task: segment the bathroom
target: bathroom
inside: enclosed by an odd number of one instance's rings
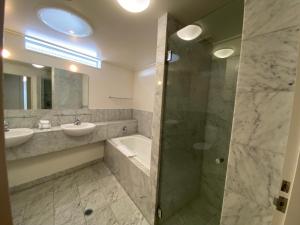
[[[300,111],[300,88],[298,75],[300,34],[300,0],[225,0],[188,0],[184,1],[126,0],[83,1],[77,0],[1,0],[2,24],[1,70],[2,74],[0,116],[3,121],[0,157],[0,224],[7,225],[214,225],[299,225],[300,171],[299,157]]]

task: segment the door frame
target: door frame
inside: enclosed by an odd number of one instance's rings
[[[3,89],[2,85],[3,67],[3,60],[1,55],[0,60],[0,71],[1,75],[0,84],[0,136],[0,208],[0,212],[1,224],[9,225],[13,225],[12,220],[10,203],[9,196],[8,180],[7,173],[7,169],[5,153],[4,134],[4,130],[3,125],[4,127],[3,102]],[[0,48],[2,51],[3,47],[3,36],[4,22],[5,4],[5,0],[0,0]]]

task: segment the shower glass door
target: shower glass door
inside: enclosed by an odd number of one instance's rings
[[[172,225],[219,225],[221,213],[226,174],[235,96],[240,51],[243,15],[243,0],[233,0],[193,24],[201,28],[202,32],[197,38],[190,40],[183,36],[184,29],[171,35],[168,39],[168,58],[166,76],[166,89],[164,99],[163,122],[159,184],[158,206],[161,213],[157,220],[157,224]]]

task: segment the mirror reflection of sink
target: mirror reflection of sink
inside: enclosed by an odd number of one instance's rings
[[[8,148],[17,146],[22,144],[28,141],[33,135],[33,130],[28,128],[18,128],[14,129],[10,129],[9,131],[5,132],[5,146]]]
[[[82,123],[79,125],[71,124],[67,124],[61,125],[61,127],[66,134],[72,136],[81,136],[86,135],[90,133],[95,129],[96,125],[92,123]]]

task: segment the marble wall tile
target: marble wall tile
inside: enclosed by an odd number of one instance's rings
[[[300,25],[300,1],[298,0],[245,0],[244,23],[243,38],[248,39],[254,36],[269,33],[275,31],[284,29],[288,27],[296,26]]]
[[[82,122],[102,122],[124,120],[128,120],[132,119],[132,109],[83,109],[75,110],[65,109],[63,110],[26,110],[28,111],[20,110],[5,110],[5,119],[9,124],[9,128],[37,128],[38,126],[39,120],[50,120],[52,126],[60,126],[61,124],[74,123],[76,114]]]
[[[107,139],[124,136],[135,134],[137,133],[137,125],[138,127],[137,121],[124,121],[126,122],[121,122],[113,123],[109,126],[107,128]]]
[[[293,27],[288,29],[258,36],[254,38],[243,41],[243,46],[241,56],[239,76],[238,81],[239,91],[294,91],[296,76],[296,70],[298,61],[297,59],[299,52],[298,53],[300,31],[300,27]]]
[[[221,225],[271,225],[274,212],[273,200],[277,195],[280,189],[281,176],[285,155],[294,98],[294,88],[296,77],[299,47],[300,0],[268,0],[264,1],[252,0],[245,0],[245,8],[244,25],[241,61],[238,78],[237,90],[229,159],[221,221]]]
[[[273,208],[267,208],[263,207],[252,201],[242,196],[231,191],[225,191],[225,193],[222,213],[221,224],[219,225],[246,225],[244,224],[251,225],[271,225],[273,217]]]
[[[275,152],[271,150],[267,151],[258,147],[252,147],[248,145],[244,145],[232,142],[231,147],[231,151],[230,160],[228,164],[228,175],[230,176],[227,180],[226,189],[240,195],[257,204],[266,208],[272,208],[274,198],[278,193],[281,180],[281,172],[284,159],[284,154]]]
[[[259,147],[259,148],[274,152],[279,152],[284,153],[287,142],[290,123],[290,119],[292,111],[292,107],[294,96],[293,92],[245,92],[245,93],[238,91],[236,98],[233,129],[232,134],[232,138],[235,142],[247,145],[253,147]]]
[[[148,112],[146,111],[133,109],[133,119],[137,120],[138,122],[138,127],[137,129],[139,134],[141,134],[149,138],[152,138],[152,120],[153,114],[152,112]]]
[[[105,148],[105,155],[104,160],[107,165],[113,173],[123,187],[130,197],[135,203],[139,208],[148,221],[151,221],[153,216],[152,213],[151,206],[150,177],[142,170],[130,159],[123,154],[111,144],[107,142]]]

